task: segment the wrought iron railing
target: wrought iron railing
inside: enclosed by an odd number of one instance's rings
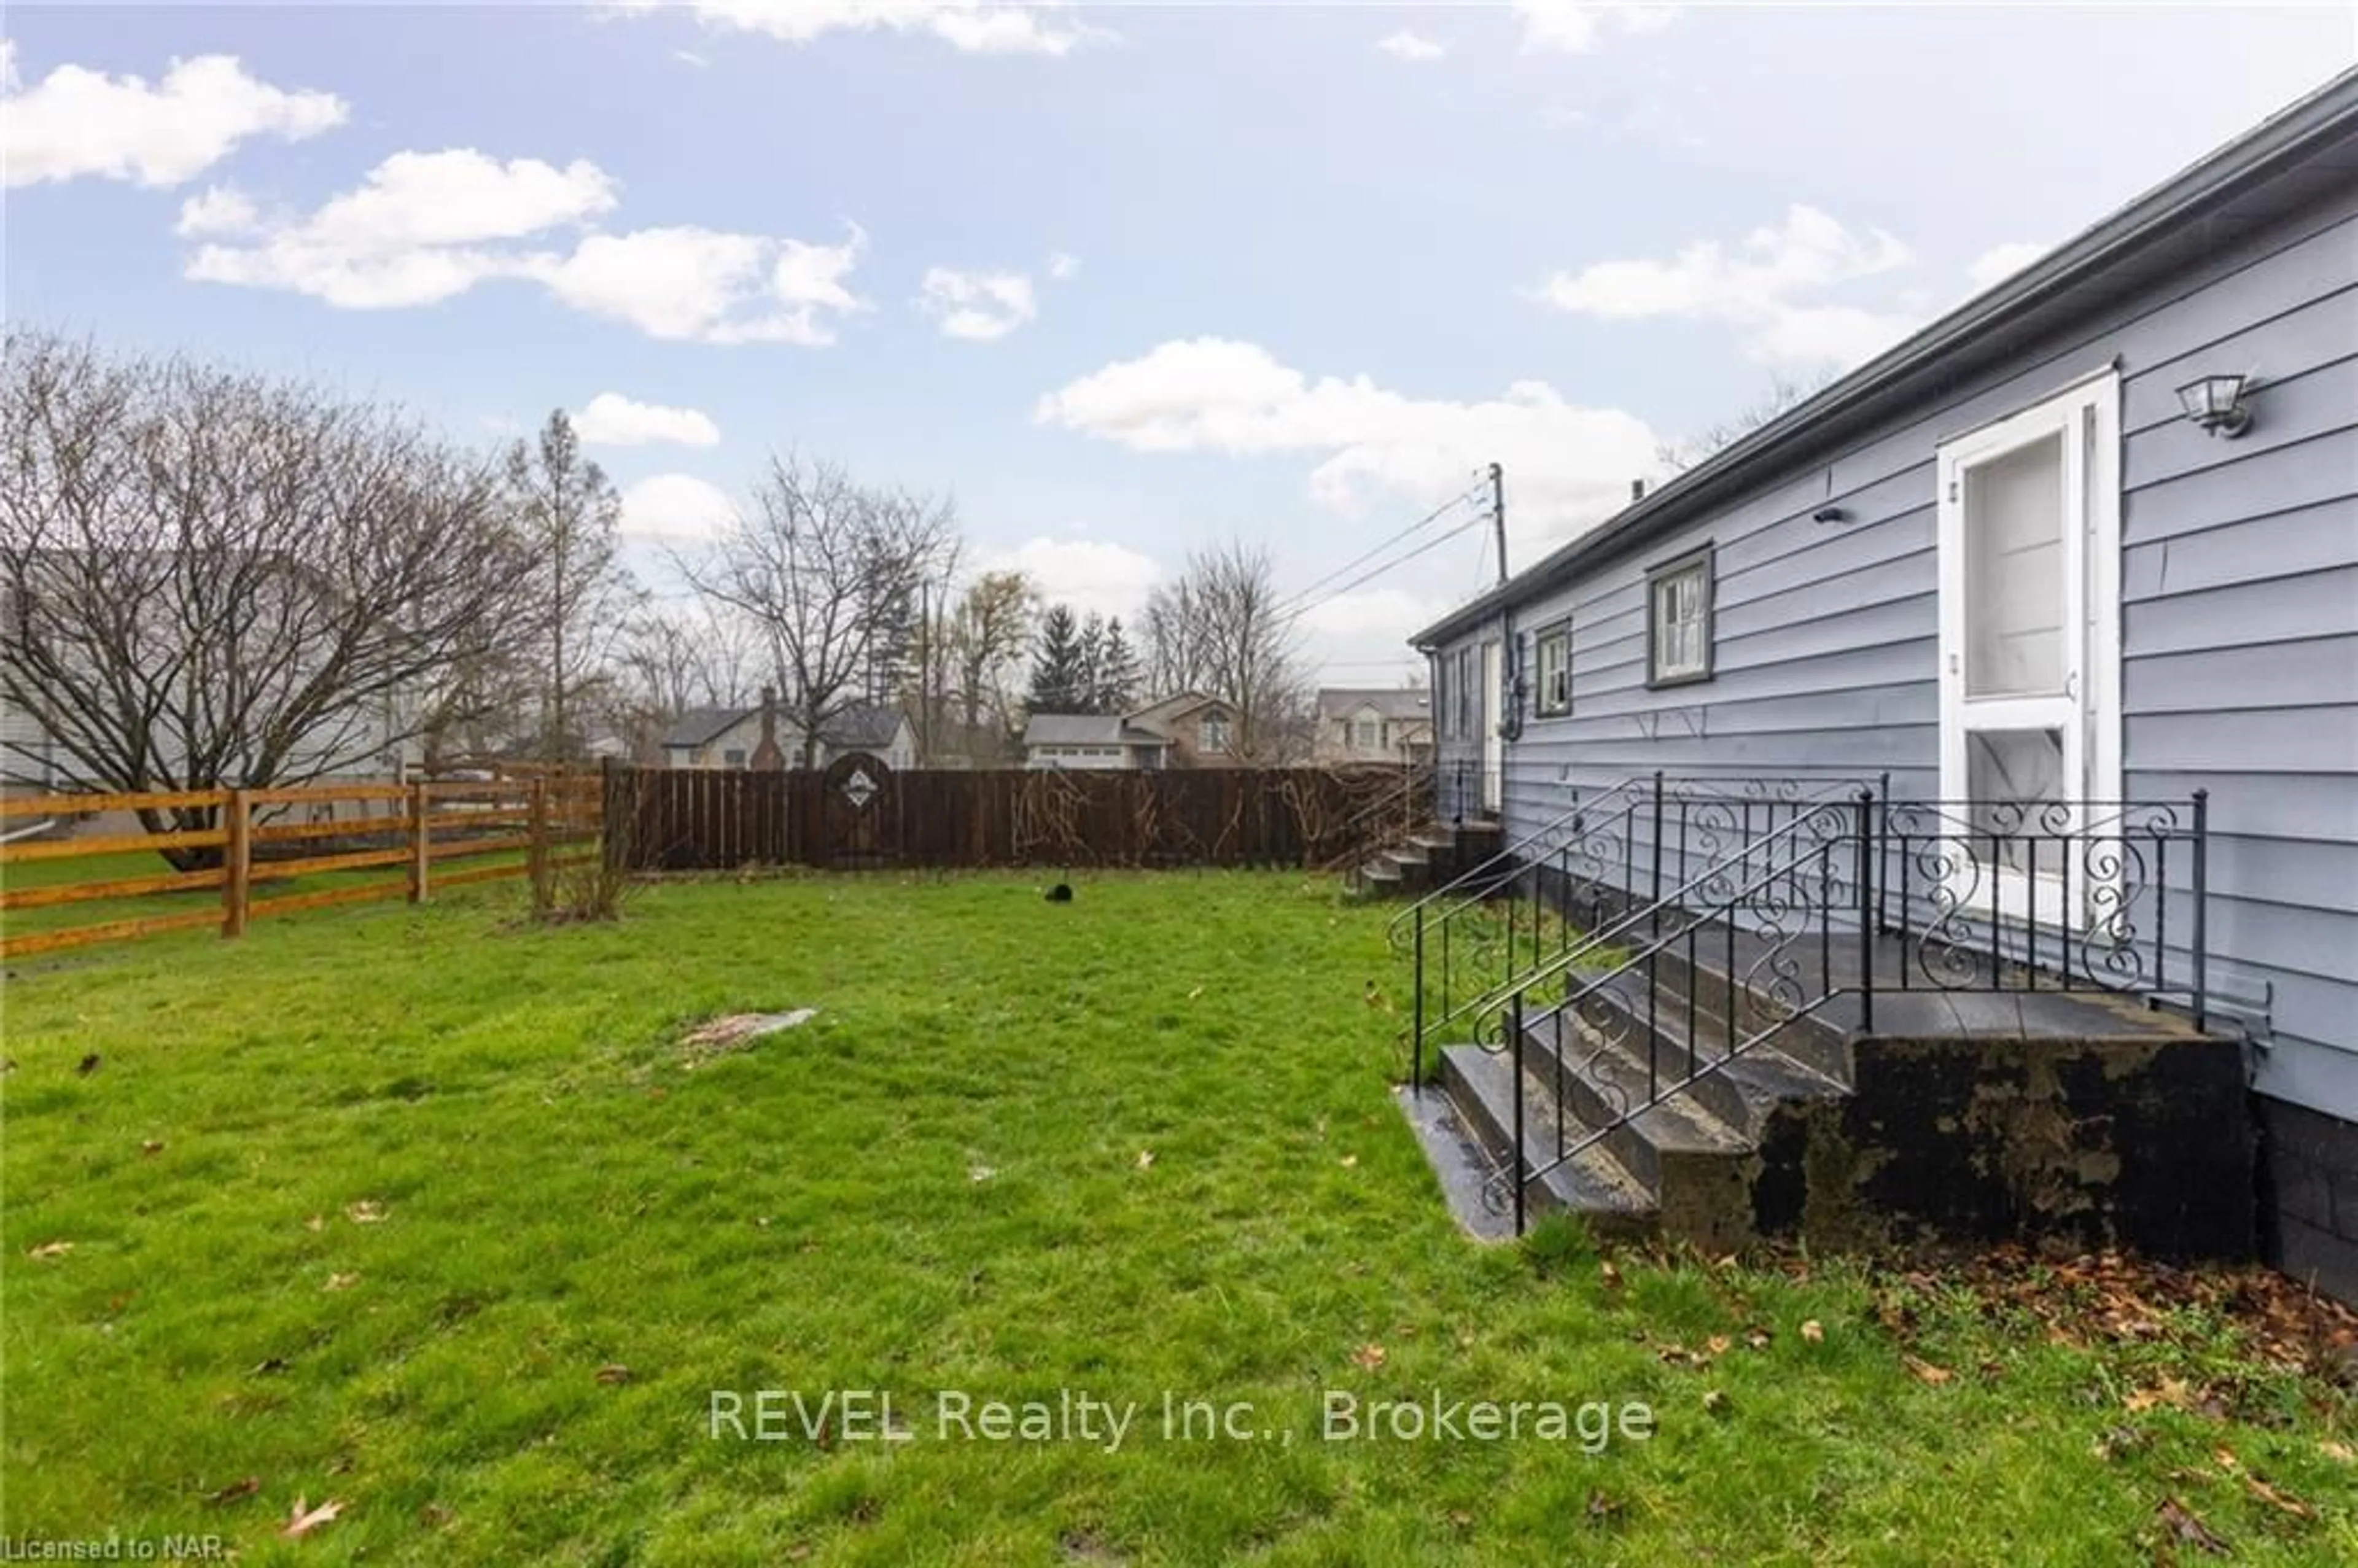
[[[1514,1056],[1512,1151],[1490,1194],[1521,1223],[1531,1187],[1632,1121],[1842,1000],[1841,1027],[1873,1033],[1877,995],[1922,991],[2106,991],[2184,1010],[2201,1028],[2207,1010],[2208,818],[2204,793],[2177,802],[1884,802],[1872,788],[1833,801],[1796,789],[1778,819],[1752,832],[1759,793],[1692,795],[1682,849],[1667,781],[1645,813],[1650,838],[1642,871],[1628,861],[1601,883],[1560,880],[1554,951],[1535,954],[1472,1000],[1442,1007],[1417,1037],[1419,1082],[1425,1037],[1439,1029]],[[1552,1023],[1553,1128],[1530,1128],[1522,1102],[1531,1033]],[[1574,1120],[1564,1092],[1566,1073],[1578,1073],[1605,1115]],[[1689,872],[1674,879],[1659,869],[1666,860]]]
[[[1676,777],[1660,772],[1624,779],[1574,801],[1562,814],[1521,836],[1396,914],[1387,927],[1390,939],[1412,963],[1416,981],[1410,1029],[1411,1082],[1422,1083],[1431,1044],[1458,1026],[1483,996],[1569,951],[1579,935],[1598,930],[1612,911],[1635,900],[1657,905],[1700,870],[1732,859],[1740,870],[1759,842],[1820,803],[1874,787],[1862,779]]]

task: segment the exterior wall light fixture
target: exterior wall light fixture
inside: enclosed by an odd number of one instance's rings
[[[2249,379],[2242,373],[2204,376],[2176,388],[2184,416],[2210,435],[2232,438],[2241,435],[2251,424],[2252,415],[2244,401]]]

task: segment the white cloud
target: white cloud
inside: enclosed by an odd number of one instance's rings
[[[536,273],[561,300],[579,309],[628,322],[654,338],[721,343],[777,342],[819,347],[835,341],[835,319],[867,308],[843,282],[866,247],[866,234],[853,224],[845,242],[833,247],[687,226],[587,236],[570,256]]]
[[[702,70],[709,69],[711,62],[708,57],[695,51],[685,49],[676,49],[671,52],[673,59],[696,69]]]
[[[13,41],[0,59],[0,86],[7,94],[0,108],[0,168],[11,188],[89,176],[131,180],[147,187],[183,184],[230,155],[241,142],[265,135],[293,141],[319,134],[345,122],[348,106],[333,93],[308,90],[285,91],[251,77],[235,57],[216,54],[173,61],[158,83],[133,75],[113,77],[73,65],[59,66],[28,90],[20,90]]]
[[[1022,274],[962,272],[936,265],[928,270],[923,281],[919,308],[937,320],[945,336],[979,341],[996,341],[1037,317],[1037,301],[1029,277]]]
[[[489,276],[528,275],[543,259],[498,246],[561,225],[585,222],[613,208],[614,183],[594,165],[579,159],[561,168],[536,159],[501,160],[465,148],[394,154],[370,171],[358,189],[333,198],[307,218],[264,221],[243,196],[210,191],[183,206],[182,232],[194,235],[250,234],[249,243],[204,243],[189,260],[187,276],[201,281],[290,289],[352,309],[427,305],[463,292]]]
[[[1884,275],[1912,263],[1909,248],[1884,230],[1855,232],[1821,211],[1796,204],[1779,227],[1756,229],[1731,252],[1714,241],[1691,245],[1669,260],[1620,260],[1555,274],[1537,291],[1537,297],[1559,308],[1607,319],[1672,318],[1728,321],[1751,329],[1750,351],[1756,357],[1786,363],[1824,361],[1854,364],[1903,332],[1912,318],[1846,307],[1797,302],[1792,297]]]
[[[1072,6],[1058,0],[1022,4],[992,4],[986,0],[691,0],[687,7],[710,29],[757,33],[790,44],[805,44],[831,32],[881,30],[931,37],[960,51],[988,54],[1035,54],[1062,57],[1082,44],[1109,38],[1109,34],[1074,20]],[[657,9],[654,0],[629,0],[615,8],[636,14]]]
[[[1084,614],[1093,612],[1134,621],[1163,573],[1157,562],[1147,555],[1108,541],[1040,536],[985,558],[980,568],[987,571],[1021,570],[1033,583],[1046,601],[1069,603]]]
[[[213,186],[183,202],[175,232],[183,237],[218,236],[249,232],[260,223],[260,213],[251,200],[233,187]]]
[[[573,419],[581,440],[593,445],[624,446],[667,442],[698,447],[716,446],[721,438],[716,423],[698,409],[641,403],[611,392],[598,394]]]
[[[1379,40],[1375,47],[1396,59],[1407,62],[1422,62],[1440,59],[1447,53],[1450,46],[1446,42],[1428,38],[1409,29],[1401,29]]]
[[[1066,281],[1077,276],[1081,268],[1081,262],[1077,257],[1065,252],[1055,252],[1049,256],[1046,269],[1049,278],[1055,281]]]
[[[1680,7],[1668,5],[1624,4],[1595,0],[1516,0],[1512,8],[1523,23],[1523,50],[1527,53],[1554,51],[1578,54],[1589,51],[1607,30],[1635,35],[1657,31],[1676,20]]]
[[[631,484],[622,493],[620,532],[632,537],[691,542],[711,541],[731,532],[739,522],[736,507],[724,492],[707,481],[687,474],[665,472]]]
[[[586,159],[558,167],[535,159],[500,160],[472,149],[396,153],[371,170],[358,189],[333,198],[308,216],[263,219],[242,194],[209,191],[183,207],[182,232],[212,238],[191,254],[186,271],[195,280],[293,290],[352,309],[435,304],[495,277],[535,281],[573,308],[627,322],[657,338],[726,343],[769,341],[817,345],[833,341],[833,319],[865,308],[845,283],[866,243],[857,225],[837,246],[682,226],[572,237],[550,232],[585,227],[616,208],[616,182]]]
[[[1632,480],[1656,471],[1658,438],[1643,421],[1618,410],[1579,407],[1541,382],[1516,382],[1500,397],[1472,403],[1412,398],[1361,378],[1310,378],[1253,343],[1214,338],[1168,341],[1137,359],[1110,364],[1040,399],[1034,420],[1103,438],[1141,452],[1298,453],[1316,457],[1307,485],[1315,502],[1347,514],[1357,514],[1379,496],[1396,496],[1430,505],[1466,489],[1479,465],[1500,460],[1511,477],[1510,527],[1526,541],[1560,538],[1618,509]]]
[[[1967,280],[1975,293],[1990,288],[2046,254],[2050,247],[2041,243],[2010,242],[1996,245],[1974,259],[1965,269]]]

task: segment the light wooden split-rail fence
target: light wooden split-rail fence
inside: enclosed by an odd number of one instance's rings
[[[536,774],[528,778],[23,796],[0,800],[0,834],[42,822],[124,816],[135,828],[158,824],[162,830],[79,832],[0,842],[0,959],[204,926],[236,938],[256,919],[344,903],[400,897],[423,903],[435,890],[510,877],[529,877],[539,886],[564,871],[596,860],[602,807],[600,780],[594,774]],[[46,873],[48,863],[144,853],[158,857],[155,870],[59,881]],[[137,915],[57,926],[47,914],[27,923],[20,913],[142,900]],[[331,885],[274,892],[273,885],[323,876]],[[200,907],[158,908],[173,895],[189,895]]]

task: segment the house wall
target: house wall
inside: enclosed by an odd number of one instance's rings
[[[1573,712],[1542,720],[1522,696],[1522,734],[1507,748],[1506,824],[1510,839],[1564,811],[1573,793],[1654,770],[1825,777],[1888,773],[1897,797],[1937,793],[1935,450],[1939,442],[2030,404],[2116,358],[2121,379],[2123,785],[2130,799],[2181,799],[2209,790],[2212,980],[2258,1030],[2257,1089],[2345,1119],[2358,1118],[2358,181],[2342,180],[2296,219],[2227,234],[2205,260],[1854,439],[1834,457],[1770,474],[1747,496],[1704,521],[1650,539],[1514,609],[1523,668],[1532,633],[1570,614]],[[1707,542],[1716,545],[1715,676],[1705,684],[1654,691],[1645,686],[1645,569]],[[2260,373],[2252,429],[2234,441],[2209,438],[2180,416],[2174,386],[2220,370]],[[1477,740],[1449,738],[1444,762],[1476,755]],[[1832,503],[1854,520],[1818,524],[1810,514]],[[2168,876],[2182,895],[2189,870],[2181,856]]]
[[[1357,763],[1398,763],[1432,745],[1431,721],[1423,718],[1406,719],[1387,718],[1369,706],[1320,713],[1313,760],[1323,765],[1348,765]],[[1370,749],[1354,744],[1354,730],[1361,721],[1372,718],[1379,725],[1379,743]]]

